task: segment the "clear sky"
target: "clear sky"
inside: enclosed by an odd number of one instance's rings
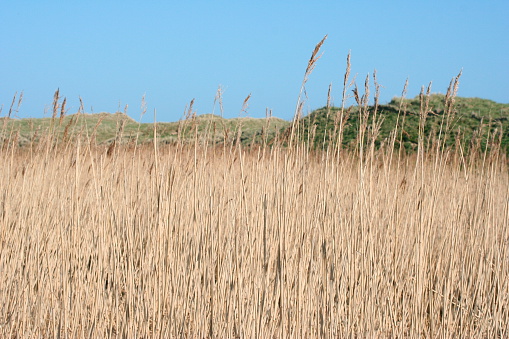
[[[266,109],[271,109],[274,116],[290,120],[293,116],[304,72],[315,45],[328,33],[328,38],[322,48],[323,54],[308,82],[305,112],[325,106],[328,86],[332,82],[334,103],[339,106],[347,53],[351,51],[352,75],[357,74],[357,82],[362,88],[365,77],[376,69],[379,83],[383,86],[380,98],[382,103],[401,95],[405,80],[409,79],[408,97],[415,97],[423,85],[433,82],[432,92],[444,93],[451,79],[463,70],[458,96],[486,98],[504,103],[509,103],[509,0],[378,1],[264,1],[210,1],[54,1],[4,1],[0,6],[0,103],[3,107],[2,116],[6,115],[15,92],[25,92],[17,118],[49,116],[54,91],[59,87],[61,95],[67,97],[69,114],[76,113],[81,96],[86,112],[114,112],[128,105],[128,114],[136,120],[140,119],[142,97],[145,96],[148,111],[142,121],[151,122],[156,109],[158,121],[176,121],[182,117],[185,107],[194,97],[196,114],[220,113],[218,107],[214,108],[214,98],[219,84],[223,87],[224,117],[246,116],[241,111],[243,100],[251,93],[247,116],[264,118]]]

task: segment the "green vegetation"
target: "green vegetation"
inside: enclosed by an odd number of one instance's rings
[[[88,114],[78,113],[58,118],[45,118],[17,119],[3,118],[0,124],[2,140],[13,140],[12,137],[16,137],[16,142],[20,147],[39,142],[41,136],[53,132],[58,138],[63,139],[69,136],[78,137],[84,140],[90,139],[99,144],[109,145],[114,141],[122,143],[129,143],[136,142],[141,144],[154,141],[154,123],[139,123],[122,113],[106,113]],[[245,145],[272,139],[283,128],[287,127],[290,123],[279,118],[258,119],[245,117],[241,118],[225,119],[216,115],[207,114],[195,116],[177,122],[158,122],[156,128],[158,140],[163,143],[177,142],[180,133],[181,140],[193,141],[197,137],[201,140],[220,143],[226,139],[235,140],[239,139]]]
[[[353,106],[344,110],[344,127],[342,144],[346,147],[354,147],[357,143],[361,112],[367,113],[367,134],[375,137],[375,145],[379,146],[388,140],[393,132],[397,131],[395,147],[402,145],[408,150],[413,150],[417,148],[419,135],[419,126],[423,113],[427,113],[423,129],[427,144],[432,144],[434,139],[438,138],[441,133],[446,135],[446,145],[451,145],[461,140],[465,149],[469,148],[479,142],[481,147],[485,147],[487,139],[481,140],[482,135],[501,139],[501,147],[509,151],[509,104],[501,104],[487,99],[456,97],[449,113],[446,104],[446,96],[439,94],[432,94],[422,99],[418,96],[412,99],[395,98],[385,105],[379,105],[376,111],[374,106],[361,107]],[[321,148],[329,144],[333,134],[336,118],[341,113],[341,109],[336,107],[323,107],[303,118],[300,125],[304,132],[303,139],[312,141],[315,148]],[[423,106],[428,99],[428,110]],[[378,123],[379,130],[376,134],[375,127]]]
[[[378,148],[385,146],[404,149],[411,152],[416,150],[419,144],[428,149],[432,147],[460,147],[461,151],[484,150],[494,144],[509,153],[509,104],[501,104],[487,99],[455,97],[460,73],[449,89],[447,94],[430,94],[430,88],[413,99],[395,98],[385,105],[378,105],[379,86],[375,78],[375,105],[369,106],[365,96],[360,97],[356,85],[353,91],[358,106],[343,108],[325,106],[304,117],[300,108],[291,122],[276,118],[256,119],[245,117],[226,119],[214,114],[195,115],[191,103],[184,119],[177,122],[155,123],[139,123],[122,113],[84,114],[82,105],[77,114],[65,115],[66,98],[60,102],[59,89],[55,92],[51,118],[29,119],[11,119],[16,97],[13,100],[7,116],[1,119],[0,140],[4,145],[6,140],[18,146],[36,145],[42,141],[41,136],[52,135],[52,141],[70,141],[79,139],[103,145],[152,143],[155,136],[161,144],[196,142],[214,144],[240,143],[244,145],[281,143],[290,146],[296,137],[316,149],[325,149],[329,146],[356,149],[362,144],[370,144]],[[342,101],[346,100],[347,81],[350,65],[348,56]],[[317,59],[312,56],[302,85],[302,89]],[[23,94],[17,100],[19,109]],[[300,107],[303,99],[300,94],[298,102]],[[244,101],[243,111],[250,97]]]
[[[154,123],[139,123],[123,113],[103,113],[91,114],[77,113],[60,118],[2,119],[1,140],[15,140],[19,146],[40,142],[40,137],[53,130],[58,138],[62,139],[71,136],[93,140],[98,144],[108,145],[115,141],[122,143],[142,143],[152,142],[154,137]],[[451,145],[458,141],[458,136],[463,142],[463,148],[468,149],[477,142],[484,148],[489,138],[480,138],[486,136],[500,138],[502,148],[509,151],[509,104],[503,104],[485,99],[456,97],[447,127],[445,96],[440,94],[433,94],[428,97],[428,109],[423,131],[429,144],[447,129],[446,144]],[[177,122],[157,122],[157,138],[162,143],[171,143],[180,140],[194,141],[196,138],[202,142],[223,143],[227,141],[239,141],[245,145],[257,143],[269,142],[290,128],[290,122],[278,118],[258,119],[248,117],[228,119],[212,114],[196,115]],[[421,100],[418,96],[412,99],[393,98],[388,104],[379,105],[375,115],[375,106],[367,106],[367,136],[376,136],[375,143],[377,147],[387,142],[391,136],[395,136],[395,147],[402,145],[408,151],[416,150],[418,144],[420,119],[422,114]],[[341,109],[337,107],[324,107],[314,111],[299,121],[303,140],[309,140],[315,148],[323,148],[329,144],[334,133],[335,121],[341,113]],[[342,147],[355,147],[358,141],[357,137],[360,125],[360,113],[364,108],[353,106],[343,110],[344,127],[342,135]],[[374,117],[379,125],[378,134],[374,134]]]

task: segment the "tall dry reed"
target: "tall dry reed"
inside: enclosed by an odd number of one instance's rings
[[[375,336],[384,337],[443,336],[500,337],[508,336],[509,254],[509,183],[507,163],[503,158],[489,154],[471,164],[451,160],[436,166],[435,155],[407,156],[392,164],[386,153],[376,153],[369,163],[351,155],[338,158],[331,152],[310,153],[306,147],[243,149],[168,146],[139,148],[133,157],[133,148],[120,147],[109,157],[106,150],[78,144],[74,147],[52,153],[22,151],[2,152],[0,220],[0,287],[0,331],[2,337],[70,336],[77,337],[161,336],[166,337],[310,337]]]

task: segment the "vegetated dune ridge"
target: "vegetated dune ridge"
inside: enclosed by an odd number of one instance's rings
[[[1,136],[2,140],[17,134],[17,141],[21,147],[38,142],[41,135],[49,132],[52,127],[61,137],[66,130],[75,134],[80,133],[84,141],[91,137],[99,144],[124,143],[144,143],[153,141],[154,123],[139,123],[124,113],[105,113],[87,114],[80,112],[55,118],[10,119],[3,118]],[[160,143],[173,143],[178,139],[193,142],[197,136],[203,142],[224,143],[238,138],[245,146],[257,143],[271,142],[290,128],[292,123],[275,117],[261,118],[242,117],[227,119],[211,114],[196,115],[190,111],[188,116],[177,122],[157,122],[158,139]],[[467,148],[478,133],[492,133],[501,131],[501,147],[509,153],[509,104],[501,104],[487,99],[455,97],[454,114],[450,122],[448,143],[455,142],[459,137]],[[376,145],[378,147],[389,138],[399,120],[405,120],[404,129],[396,146],[403,146],[408,151],[415,151],[418,143],[420,112],[420,97],[410,99],[394,98],[389,103],[377,105],[379,129]],[[314,148],[324,148],[330,141],[335,124],[341,111],[341,107],[324,107],[313,111],[299,120],[302,130],[303,141],[311,141]],[[438,136],[445,111],[445,96],[440,94],[431,94],[428,99],[429,103],[424,133],[429,137]],[[351,106],[343,110],[344,118],[343,147],[355,145],[359,128],[359,106]],[[374,104],[366,107],[371,113],[369,119],[373,119]]]
[[[471,145],[472,141],[476,139],[478,134],[500,133],[501,145],[505,151],[509,153],[509,104],[502,104],[486,99],[458,97],[454,97],[454,105],[448,117],[447,113],[446,96],[441,94],[429,94],[424,101],[418,96],[412,99],[393,98],[388,104],[371,105],[366,107],[366,112],[369,113],[368,124],[377,127],[378,138],[374,141],[378,148],[389,137],[397,124],[404,122],[399,141],[407,151],[415,151],[418,145],[419,131],[422,114],[426,114],[423,133],[427,138],[436,138],[445,130],[440,127],[448,122],[448,146],[460,140],[468,149]],[[355,144],[359,127],[362,110],[359,106],[353,106],[343,110],[338,107],[324,107],[312,112],[301,121],[304,131],[304,138],[309,138],[312,133],[314,146],[322,148],[331,141],[331,135],[338,118],[342,111],[345,120],[343,134],[343,146]],[[421,107],[421,103],[426,104],[427,101],[427,107]],[[447,116],[450,121],[444,121]],[[376,118],[376,125],[372,120]]]
[[[74,114],[53,118],[9,119],[5,118],[0,123],[0,128],[3,124],[0,136],[3,140],[16,135],[18,145],[22,147],[40,142],[41,136],[51,132],[61,138],[65,135],[80,135],[82,142],[93,138],[95,143],[107,145],[115,141],[119,143],[142,143],[152,142],[154,137],[154,123],[138,123],[123,112],[90,114],[79,112]],[[193,142],[197,135],[202,142],[212,142],[221,143],[238,138],[244,144],[258,143],[265,139],[271,140],[283,129],[289,126],[290,122],[275,117],[259,118],[242,117],[229,119],[210,114],[190,116],[177,122],[157,122],[158,142],[163,143],[173,143],[178,139]]]

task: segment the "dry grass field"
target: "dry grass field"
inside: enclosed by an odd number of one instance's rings
[[[332,146],[319,151],[298,137],[298,122],[288,135],[289,139],[247,147],[238,142],[211,144],[197,138],[192,142],[157,143],[157,129],[152,144],[99,146],[86,136],[56,137],[51,129],[38,142],[19,148],[15,133],[3,143],[0,153],[0,332],[1,338],[296,338],[376,337],[381,338],[425,337],[432,338],[509,338],[509,171],[506,155],[500,150],[496,135],[482,136],[490,147],[445,147],[444,140],[421,137],[417,152],[408,155],[396,146],[401,127],[379,148],[375,148],[376,118],[372,126],[360,124],[358,148],[348,149]],[[426,95],[423,95],[422,124],[426,117]],[[452,103],[443,124],[445,130],[453,110]],[[453,100],[454,88],[445,100]],[[342,116],[335,132],[341,132]],[[359,97],[360,106],[367,102]]]
[[[443,151],[401,156],[389,150],[367,151],[363,158],[353,152],[311,152],[303,143],[287,149],[281,146],[244,148],[239,144],[210,147],[201,144],[102,148],[78,141],[54,147],[44,144],[29,150],[7,145],[1,152],[0,196],[0,336],[5,338],[54,337],[216,337],[220,338],[247,337],[508,337],[509,319],[509,183],[507,161],[499,152],[475,153],[464,159],[456,152]]]

